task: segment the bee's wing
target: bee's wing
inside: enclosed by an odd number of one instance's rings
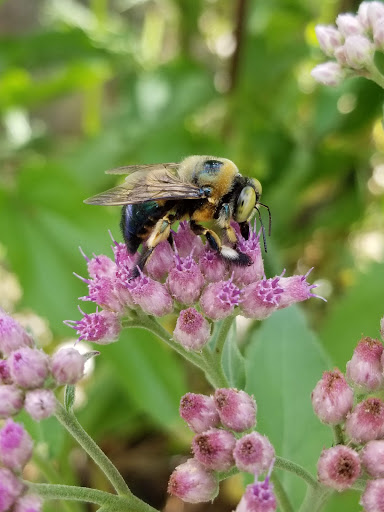
[[[190,183],[182,181],[178,174],[170,172],[167,168],[157,168],[149,170],[141,168],[132,172],[126,179],[124,183],[83,201],[88,204],[105,205],[115,205],[136,204],[150,201],[191,199],[204,198],[200,188]]]
[[[177,163],[161,163],[159,164],[152,164],[138,165],[124,166],[112,169],[106,171],[106,174],[126,174],[128,175],[139,171],[146,172],[169,169],[177,169],[180,165]]]

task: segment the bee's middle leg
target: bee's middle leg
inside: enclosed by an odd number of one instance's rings
[[[159,243],[168,239],[171,235],[171,231],[170,229],[173,222],[175,221],[176,217],[174,214],[168,214],[163,217],[157,221],[156,225],[154,226],[153,230],[146,243],[146,246],[143,250],[137,262],[135,267],[132,271],[130,279],[135,278],[139,276],[140,272],[144,267],[153,252],[155,248]]]
[[[222,244],[219,236],[212,230],[205,228],[199,224],[194,221],[190,221],[190,226],[193,232],[198,235],[204,235],[206,238],[211,248],[215,251],[225,260],[234,264],[242,266],[247,266],[253,263],[249,256],[236,250],[236,249],[230,247]],[[230,240],[233,239],[233,230],[229,225],[227,234]]]

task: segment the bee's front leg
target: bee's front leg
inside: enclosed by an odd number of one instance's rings
[[[146,243],[146,247],[143,250],[137,262],[135,267],[132,271],[130,278],[131,279],[135,278],[139,276],[140,272],[144,267],[154,250],[157,245],[161,242],[166,240],[170,237],[171,233],[170,229],[172,224],[176,220],[176,215],[172,214],[168,214],[158,220],[153,230]]]

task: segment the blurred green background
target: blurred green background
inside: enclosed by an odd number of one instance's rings
[[[315,23],[332,23],[339,12],[357,11],[358,1],[262,0],[12,0],[0,2],[0,304],[30,327],[48,351],[63,342],[73,342],[73,334],[61,321],[79,318],[77,297],[85,294],[85,287],[71,272],[85,275],[85,263],[78,250],[79,245],[88,254],[111,253],[108,228],[118,240],[119,209],[87,206],[82,200],[115,184],[115,177],[103,174],[107,168],[130,164],[177,161],[190,154],[212,154],[233,159],[243,174],[256,177],[263,183],[263,200],[273,211],[273,229],[265,262],[268,277],[287,269],[287,273],[304,273],[314,265],[311,277],[328,303],[313,299],[302,308],[285,310],[259,325],[238,324],[239,341],[246,356],[247,389],[255,394],[259,405],[259,430],[270,435],[279,455],[292,457],[314,473],[321,447],[332,445],[331,433],[313,417],[309,395],[324,369],[337,365],[343,370],[360,335],[378,336],[379,320],[384,312],[384,237],[383,222],[384,190],[384,136],[382,126],[382,90],[364,79],[351,79],[335,90],[317,85],[309,74],[312,66],[324,60],[314,34]],[[171,512],[194,510],[233,511],[243,491],[240,477],[227,481],[214,505],[186,506],[166,496],[166,482],[171,471],[189,451],[190,433],[178,417],[178,401],[185,391],[209,392],[202,375],[188,366],[148,333],[130,330],[116,344],[102,348],[95,369],[78,389],[80,420],[120,468],[134,492],[154,506]],[[108,488],[107,482],[52,419],[30,427],[39,441],[35,463],[28,468],[28,478]],[[359,510],[357,493],[335,497],[326,508],[327,512]],[[297,509],[304,491],[302,484],[283,477]],[[46,503],[45,510],[93,510],[84,506]],[[53,473],[44,466],[53,459]]]

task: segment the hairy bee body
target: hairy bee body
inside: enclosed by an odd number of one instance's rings
[[[232,219],[238,222],[243,236],[248,239],[248,221],[255,208],[258,212],[258,206],[264,206],[259,200],[261,193],[261,185],[257,180],[242,176],[234,163],[228,159],[209,156],[190,156],[178,164],[173,163],[123,167],[106,172],[117,174],[128,174],[123,184],[86,200],[89,204],[112,205],[123,205],[121,223],[122,234],[130,253],[135,253],[143,243],[143,249],[137,265],[141,270],[156,246],[162,241],[171,238],[171,227],[174,222],[186,219],[190,221],[191,229],[198,235],[204,235],[212,249],[216,250],[223,258],[239,265],[247,265],[251,263],[249,257],[236,249],[237,236],[230,223]],[[223,244],[215,231],[204,227],[199,223],[215,220],[223,230],[230,245]]]

